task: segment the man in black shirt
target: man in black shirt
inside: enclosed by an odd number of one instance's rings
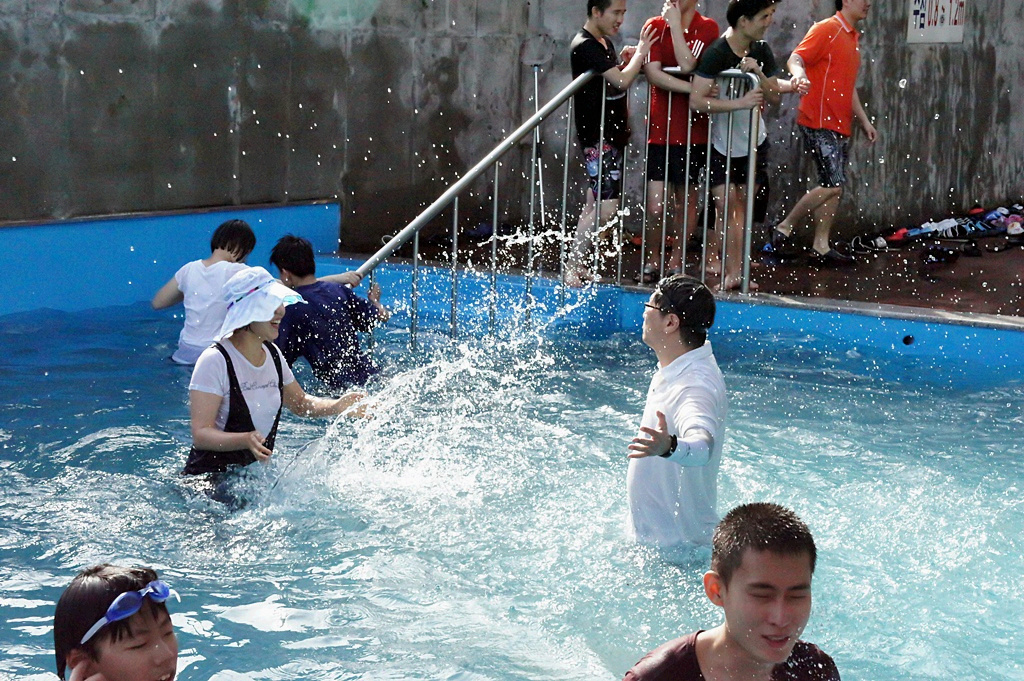
[[[571,43],[571,64],[574,79],[587,71],[594,71],[600,76],[590,80],[574,97],[575,121],[578,140],[583,149],[589,185],[584,209],[579,221],[573,247],[570,252],[566,282],[576,287],[594,278],[584,261],[587,242],[597,237],[596,220],[597,194],[600,194],[601,225],[605,225],[617,211],[621,192],[621,177],[623,153],[629,137],[626,91],[640,71],[650,49],[653,30],[645,29],[637,45],[624,48],[621,56],[626,64],[622,67],[610,38],[618,32],[626,12],[626,0],[587,0],[588,20]],[[602,93],[604,97],[604,127],[602,140]]]

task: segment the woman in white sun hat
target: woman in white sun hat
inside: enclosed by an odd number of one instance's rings
[[[251,267],[236,273],[224,284],[224,297],[228,304],[227,313],[216,342],[204,351],[196,362],[189,388],[191,424],[193,443],[183,474],[192,475],[223,472],[232,467],[267,461],[272,453],[282,406],[300,416],[330,416],[352,409],[353,415],[362,416],[363,405],[356,406],[366,395],[362,393],[348,393],[337,399],[318,398],[306,394],[296,381],[281,352],[274,344],[286,305],[305,302],[296,292],[278,282],[263,267]]]

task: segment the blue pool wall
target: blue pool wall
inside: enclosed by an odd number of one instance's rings
[[[280,236],[289,232],[309,238],[319,254],[319,274],[353,270],[360,262],[329,257],[337,248],[341,209],[336,202],[152,216],[125,217],[0,227],[0,315],[45,308],[72,311],[145,302],[186,262],[208,256],[211,232],[224,220],[239,218],[251,223],[257,235],[257,247],[248,259],[249,264],[268,266],[269,251]],[[991,374],[1019,381],[1024,373],[1024,330],[997,328],[724,300],[720,302],[713,336],[751,332],[827,338],[850,350],[891,352],[912,357],[937,358],[952,364],[964,362],[964,373],[983,367]],[[563,290],[552,279],[499,275],[494,310],[499,320],[516,317],[515,329],[525,322],[547,333],[597,338],[624,331],[639,334],[642,306],[649,292],[600,285],[581,290]],[[418,281],[421,296],[417,317],[421,330],[447,332],[451,319],[451,270],[420,267]],[[457,327],[462,334],[487,331],[490,313],[490,273],[459,272]],[[412,318],[410,299],[414,268],[406,264],[389,264],[377,270],[384,302],[397,311],[392,325],[409,326]],[[527,286],[535,304],[525,313]]]
[[[834,350],[882,355],[887,353],[937,362],[966,379],[976,378],[985,383],[1024,380],[1024,330],[958,324],[789,307],[771,304],[719,300],[712,337],[755,332],[761,337],[806,335],[809,339],[827,339]],[[548,334],[601,339],[617,332],[640,333],[643,304],[649,297],[649,291],[601,285],[581,290],[562,289],[553,279],[535,278],[529,283],[533,305],[528,323]],[[420,329],[447,332],[451,325],[451,270],[419,267],[417,285],[422,294],[416,313]],[[457,325],[459,333],[478,333],[488,330],[490,274],[459,271]],[[408,327],[413,312],[409,303],[413,277],[412,265],[397,264],[378,269],[376,276],[383,290],[383,301],[397,311],[392,323]],[[495,313],[499,320],[515,317],[521,325],[527,319],[524,312],[527,282],[522,276],[498,275]],[[331,273],[354,269],[360,261],[324,258],[318,262],[318,273]]]
[[[243,219],[252,226],[258,242],[247,263],[268,267],[269,251],[280,237],[290,232],[309,239],[318,253],[329,253],[337,250],[340,225],[340,205],[335,202],[141,216],[125,216],[0,227],[0,315],[43,308],[71,311],[146,301],[186,262],[210,256],[209,241],[218,224],[231,219]]]

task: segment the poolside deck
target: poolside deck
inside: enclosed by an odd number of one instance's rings
[[[989,252],[985,247],[1003,245],[1006,239],[996,238],[981,244],[982,257],[969,257],[962,255],[952,264],[938,266],[927,278],[920,275],[922,244],[858,257],[856,265],[840,269],[818,269],[798,260],[793,263],[771,267],[759,266],[752,268],[752,280],[759,282],[760,292],[789,296],[797,296],[914,307],[956,312],[1024,317],[1024,247],[1015,247],[997,253]]]
[[[1006,244],[1004,236],[979,240],[981,257],[961,255],[953,264],[941,264],[926,277],[919,272],[922,263],[920,255],[927,244],[936,244],[957,250],[963,245],[949,242],[919,242],[897,249],[858,256],[855,265],[842,268],[819,268],[808,265],[804,257],[775,266],[763,265],[756,256],[752,262],[751,279],[759,284],[759,296],[801,301],[811,305],[836,301],[849,302],[862,309],[867,305],[893,306],[965,314],[998,315],[1008,317],[1007,323],[1024,325],[1024,247],[1017,246],[995,253],[987,249]],[[490,262],[490,244],[486,242],[460,242],[460,262],[468,258],[479,268]],[[623,285],[636,285],[633,278],[640,265],[640,248],[627,244],[623,261]],[[421,254],[424,261],[446,265],[448,256],[445,246],[425,241]],[[543,276],[556,276],[558,261],[549,248],[540,258]],[[498,262],[521,261],[522,254],[501,249]],[[411,246],[406,245],[397,255],[411,258]],[[366,255],[348,254],[357,259]]]

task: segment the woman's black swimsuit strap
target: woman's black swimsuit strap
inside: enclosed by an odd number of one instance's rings
[[[189,475],[225,472],[231,465],[246,466],[257,460],[248,449],[226,451],[202,450],[193,446],[182,474]],[[218,342],[213,344],[224,357],[229,381],[229,409],[224,431],[229,433],[250,432],[255,430],[250,413],[235,372],[231,358],[225,348]],[[264,344],[274,362],[277,373],[280,398],[279,408],[272,429],[262,444],[273,451],[283,404],[283,375],[282,362],[278,349],[271,343],[265,340]]]

